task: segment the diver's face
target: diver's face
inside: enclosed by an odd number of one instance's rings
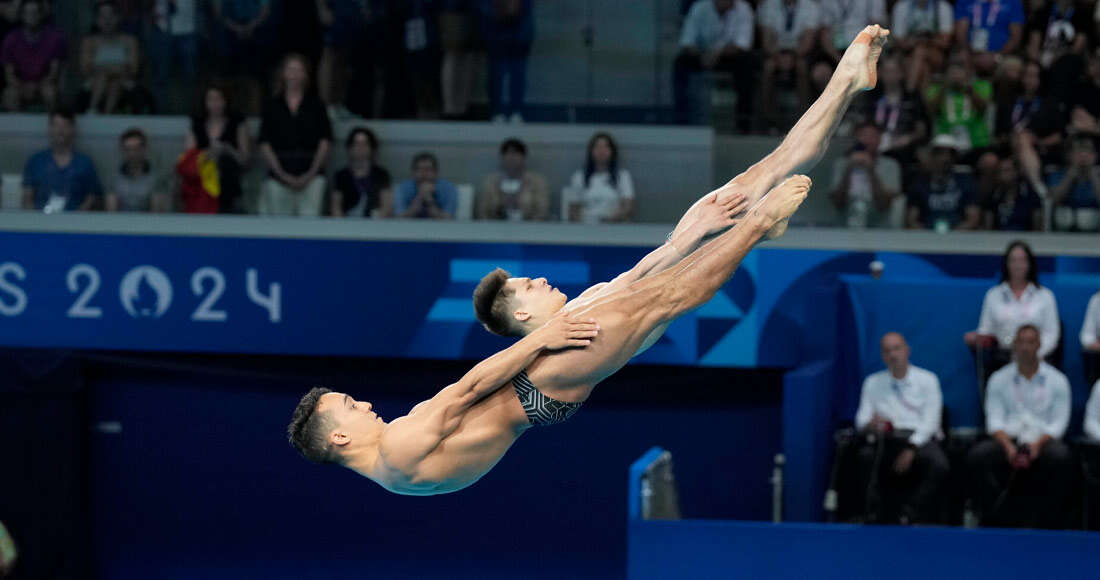
[[[342,445],[359,439],[369,440],[378,433],[385,426],[385,422],[373,410],[372,403],[356,400],[347,394],[332,392],[324,395],[319,399],[316,412],[330,414],[336,425],[336,429],[329,435],[335,445]]]
[[[531,320],[546,321],[561,309],[567,301],[566,295],[556,288],[548,284],[545,278],[532,279],[526,277],[522,278],[510,278],[506,283],[506,287],[511,290],[512,308],[514,318],[521,323]]]

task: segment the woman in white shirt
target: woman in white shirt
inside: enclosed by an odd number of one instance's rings
[[[570,204],[570,221],[579,221],[591,224],[603,222],[621,222],[630,220],[634,210],[634,192],[632,180],[628,171],[619,167],[618,151],[616,143],[609,134],[600,132],[593,135],[588,144],[586,162],[583,171],[579,170],[573,174],[567,193]]]
[[[1100,292],[1096,292],[1091,298],[1088,304],[1080,335],[1080,342],[1084,355],[1086,381],[1100,383]],[[1100,415],[1097,415],[1097,425],[1100,426]],[[1100,400],[1096,407],[1100,412]]]
[[[1056,300],[1052,292],[1039,284],[1036,259],[1029,246],[1020,240],[1010,243],[1002,259],[1001,283],[987,291],[983,303],[978,330],[965,333],[964,339],[967,345],[973,348],[982,348],[991,355],[992,360],[987,361],[986,370],[987,375],[1011,360],[1011,348],[1017,329],[1024,324],[1034,324],[1040,331],[1039,356],[1045,359],[1057,347],[1060,331],[1060,324]],[[1051,361],[1057,364],[1061,361]]]

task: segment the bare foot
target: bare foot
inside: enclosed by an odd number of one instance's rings
[[[877,83],[877,62],[890,31],[877,25],[866,26],[846,50],[835,72],[846,80],[853,91],[873,89]]]
[[[770,222],[767,238],[772,239],[780,237],[785,233],[789,218],[798,208],[806,198],[812,184],[811,179],[804,175],[796,175],[788,178],[765,195],[759,203],[758,209]]]

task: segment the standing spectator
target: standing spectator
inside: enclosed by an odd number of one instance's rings
[[[1040,331],[1030,323],[1018,327],[1013,344],[1014,362],[991,375],[985,401],[986,430],[992,438],[974,446],[968,454],[967,461],[985,524],[1019,525],[1023,527],[1057,526],[1060,506],[1065,497],[1074,472],[1069,448],[1061,441],[1070,417],[1071,392],[1065,375],[1039,358]],[[1011,476],[1015,481],[1014,489],[1027,488],[1026,503],[1014,518],[1002,512],[1006,482]]]
[[[1092,232],[1100,229],[1100,169],[1097,165],[1097,156],[1092,138],[1076,137],[1071,141],[1066,164],[1063,169],[1052,172],[1048,179],[1050,199],[1054,207],[1053,214],[1054,227],[1059,230],[1082,231]]]
[[[902,227],[904,217],[900,215],[892,222],[891,208],[895,199],[899,197],[901,189],[901,168],[897,160],[879,155],[879,148],[882,138],[881,132],[875,124],[866,122],[855,129],[856,142],[846,159],[838,159],[834,167],[835,182],[831,197],[836,208],[843,216],[848,227]]]
[[[322,100],[330,106],[343,106],[347,101],[348,75],[351,62],[360,52],[359,47],[368,41],[368,24],[372,17],[371,6],[367,0],[315,0],[319,19],[323,32],[323,48],[318,69],[318,88]]]
[[[1031,325],[1041,330],[1041,343],[1039,354],[1044,360],[1057,346],[1060,330],[1057,304],[1053,293],[1039,284],[1037,263],[1029,246],[1020,240],[1009,245],[1002,259],[1001,283],[991,288],[984,297],[978,329],[964,334],[964,343],[973,348],[981,348],[988,359],[983,366],[990,372],[1006,364],[1011,358],[1011,346],[1019,328],[1024,325]]]
[[[1087,436],[1094,440],[1100,440],[1100,379],[1094,383],[1086,406],[1084,422],[1084,431]]]
[[[937,519],[934,504],[940,488],[948,475],[950,466],[947,458],[937,441],[941,437],[942,395],[938,378],[935,374],[909,363],[910,348],[901,333],[891,332],[883,336],[880,344],[882,357],[888,369],[869,375],[863,383],[859,407],[855,419],[855,425],[860,430],[876,436],[859,450],[861,487],[868,490],[865,505],[870,508],[870,521],[880,521],[881,514],[874,513],[881,507],[880,493],[885,486],[896,487],[897,477],[916,477],[916,486],[900,508],[902,523],[933,522]]]
[[[454,185],[449,181],[438,177],[438,159],[432,154],[425,151],[414,156],[412,164],[412,177],[402,182],[397,186],[395,194],[395,215],[404,218],[427,218],[443,220],[453,219],[457,211],[458,192]]]
[[[934,121],[934,134],[939,135],[952,135],[959,150],[967,153],[974,152],[974,157],[984,148],[990,145],[989,127],[986,118],[986,111],[992,97],[992,86],[989,81],[973,76],[965,53],[957,52],[949,60],[944,84],[932,83],[925,88],[924,97],[929,115]]]
[[[348,166],[338,172],[334,177],[334,186],[331,202],[331,212],[333,216],[340,217],[350,216],[369,218],[393,217],[393,196],[390,173],[374,162],[378,148],[378,141],[374,133],[366,127],[357,127],[350,132],[346,139]]]
[[[443,58],[441,70],[441,80],[443,103],[443,118],[455,120],[467,117],[473,79],[473,31],[474,23],[472,7],[472,0],[443,0],[439,17],[440,41],[443,52]]]
[[[969,175],[957,171],[954,167],[957,142],[949,135],[939,135],[933,140],[926,170],[916,177],[911,189],[907,217],[907,228],[929,228],[944,232],[952,229],[967,230],[977,229],[980,225],[981,215],[972,180]]]
[[[954,26],[954,13],[951,4],[944,0],[898,0],[893,7],[891,22],[891,41],[896,43],[901,52],[908,56],[910,76],[907,89],[914,90],[923,85],[931,72],[941,70],[946,52],[950,48]]]
[[[384,113],[388,117],[404,117],[412,115],[422,119],[436,118],[440,110],[439,63],[439,38],[432,0],[390,0],[387,4],[388,8],[386,30],[388,54],[384,61],[386,75]]]
[[[887,15],[885,0],[821,0],[821,49],[834,66],[840,61],[841,55],[863,29],[869,25],[886,23]]]
[[[264,181],[259,202],[259,213],[263,215],[319,216],[321,212],[325,188],[324,170],[329,156],[332,139],[332,126],[324,104],[309,87],[308,63],[303,55],[289,54],[281,64],[274,97],[266,102],[261,124],[259,140],[260,150],[269,168],[269,177]]]
[[[1020,0],[958,0],[955,6],[955,25],[956,47],[968,47],[974,54],[975,66],[979,71],[987,73],[992,71],[995,65],[996,55],[1006,56],[1016,53],[1023,45],[1023,25],[1025,20],[1023,6]]]
[[[579,170],[574,173],[566,195],[570,202],[570,221],[581,221],[589,224],[630,221],[634,213],[635,195],[631,174],[626,170],[619,167],[618,146],[608,133],[595,133],[587,145],[586,162],[583,171]]]
[[[147,138],[144,132],[137,128],[129,128],[120,137],[120,144],[123,160],[115,179],[113,190],[105,197],[105,207],[107,211],[142,212],[166,212],[170,210],[169,184],[164,173],[154,168],[148,159],[147,146]]]
[[[1042,231],[1043,225],[1042,200],[1030,185],[1020,177],[1015,158],[1008,157],[999,161],[997,182],[985,205],[985,229],[1004,231]]]
[[[890,56],[880,61],[879,70],[879,86],[873,90],[868,101],[870,105],[865,117],[882,131],[880,150],[882,154],[891,157],[904,164],[912,164],[916,159],[916,149],[927,137],[928,129],[919,95],[905,88],[900,57]]]
[[[480,220],[541,221],[548,219],[549,207],[549,192],[546,180],[542,175],[532,171],[528,171],[526,166],[527,148],[523,141],[513,138],[503,142],[500,148],[500,170],[484,177],[477,201],[476,216]]]
[[[0,60],[4,64],[5,84],[3,99],[5,108],[10,111],[17,111],[30,104],[41,103],[47,110],[52,109],[57,101],[61,62],[65,57],[67,44],[60,31],[55,27],[45,23],[44,4],[38,0],[25,0],[21,8],[22,27],[11,31],[7,34],[0,49]]]
[[[153,88],[159,111],[181,112],[185,110],[182,102],[176,102],[181,94],[172,92],[171,84],[178,81],[185,91],[195,83],[199,38],[197,32],[200,6],[198,0],[154,0],[153,19],[147,48],[153,75]]]
[[[203,93],[200,110],[192,116],[187,141],[187,149],[196,148],[205,152],[208,158],[213,159],[218,170],[220,195],[219,211],[223,213],[239,213],[242,194],[242,180],[245,168],[249,163],[252,152],[252,140],[244,116],[229,106],[226,92],[218,86],[209,86]]]
[[[494,122],[509,121],[513,123],[523,122],[527,71],[527,63],[534,37],[533,0],[481,0],[484,33],[489,63],[489,87],[490,113]],[[508,98],[505,104],[505,92]]]
[[[23,207],[50,213],[79,210],[90,210],[103,194],[103,190],[91,159],[87,156],[74,150],[76,123],[73,113],[67,110],[55,110],[48,115],[50,147],[35,154],[27,161],[23,176]]]
[[[686,123],[691,120],[689,113],[691,76],[705,70],[723,70],[731,72],[738,92],[737,107],[737,123],[740,130],[747,131],[752,119],[752,106],[755,95],[755,77],[756,64],[752,53],[754,25],[753,10],[746,0],[696,0],[684,20],[680,37],[680,51],[673,65],[673,91],[678,123]]]
[[[1059,98],[1068,98],[1084,67],[1084,57],[1089,46],[1093,45],[1095,30],[1091,15],[1085,10],[1078,10],[1077,0],[1051,0],[1042,4],[1039,10],[1028,18],[1027,57],[1038,62],[1047,73],[1050,92]]]
[[[787,124],[778,122],[777,101],[777,86],[793,86],[797,92],[799,110],[806,110],[810,101],[809,76],[809,59],[815,50],[820,16],[817,4],[814,0],[764,0],[757,15],[761,33],[761,44],[764,54],[761,101],[765,116],[772,125],[782,126]]]
[[[137,38],[118,29],[117,5],[111,1],[103,1],[96,4],[96,23],[91,34],[84,38],[81,45],[80,67],[84,82],[88,111],[109,114],[117,112],[124,99],[134,97],[140,56]]]
[[[213,3],[216,30],[215,39],[218,45],[220,74],[226,78],[234,80],[234,86],[239,86],[243,95],[237,98],[237,102],[243,102],[247,113],[254,114],[260,110],[261,96],[261,81],[267,72],[267,47],[261,39],[261,33],[271,14],[270,0],[221,0]]]

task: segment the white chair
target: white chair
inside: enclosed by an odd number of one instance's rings
[[[458,195],[455,219],[460,220],[468,221],[473,219],[473,210],[475,198],[474,186],[471,184],[457,184],[456,188]]]
[[[3,174],[0,178],[0,209],[7,210],[17,210],[22,208],[22,176],[19,174]]]

